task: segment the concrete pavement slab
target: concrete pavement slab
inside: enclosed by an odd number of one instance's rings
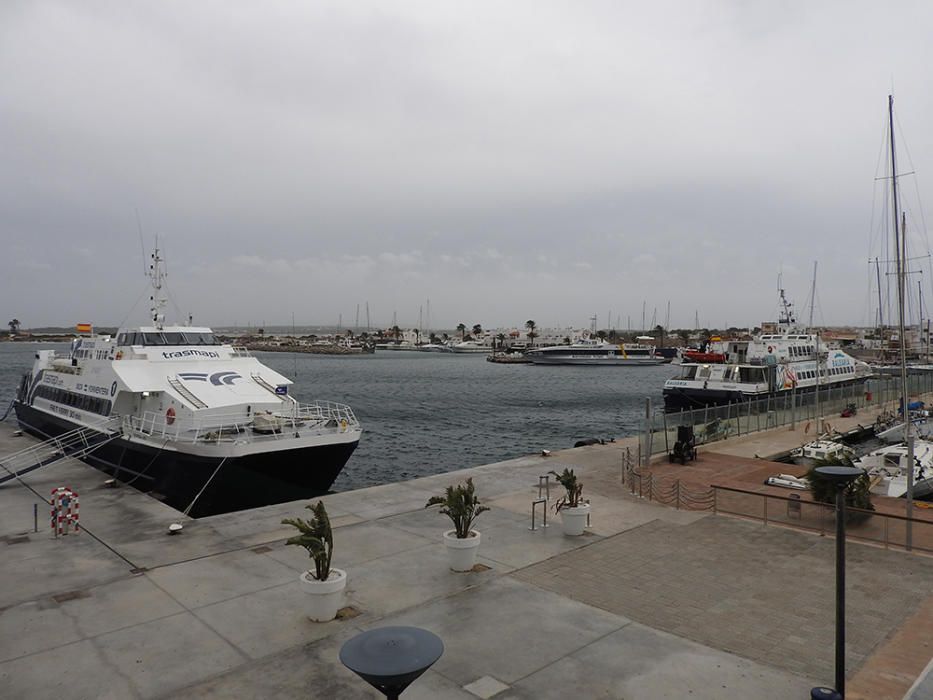
[[[139,696],[146,698],[162,695],[212,677],[242,664],[246,658],[243,654],[191,613],[182,613],[97,637],[93,642],[111,667],[119,670],[120,674],[129,679]],[[109,681],[104,675],[100,679],[101,687]]]
[[[6,661],[81,640],[82,636],[74,620],[65,613],[60,605],[50,600],[31,601],[3,609],[0,613],[0,662]]]
[[[202,683],[195,684],[165,697],[182,700],[206,700],[210,699],[237,700],[253,700],[257,698],[306,698],[310,700],[327,700],[349,698],[384,700],[385,696],[357,676],[339,662],[339,649],[347,641],[364,630],[360,627],[348,626],[314,644],[306,644],[247,665]],[[476,700],[474,696],[432,669],[419,678],[405,691],[404,698],[408,700],[436,700],[440,698],[455,700]]]
[[[133,576],[66,594],[58,598],[45,597],[3,609],[0,613],[0,661],[51,648],[181,612],[184,608],[142,576]]]
[[[429,544],[417,549],[347,567],[348,579],[347,589],[349,599],[367,614],[378,617],[423,604],[439,597],[444,597],[484,582],[502,572],[494,568],[488,571],[464,573],[450,572],[445,546],[440,540],[436,544]],[[480,556],[476,562],[501,569],[499,564],[485,560]]]
[[[462,687],[487,674],[508,685],[547,666],[629,623],[627,619],[507,578],[498,578],[482,586],[405,611],[386,620],[386,624],[411,625],[431,630],[445,642],[445,652],[433,669]]]
[[[582,698],[624,698],[628,700],[681,700],[688,697],[700,700],[721,700],[725,698],[755,698],[759,700],[783,700],[809,697],[809,689],[819,684],[816,680],[782,672],[740,657],[699,645],[633,622],[515,683],[511,690],[497,697],[505,699],[560,700],[567,697],[566,688],[573,688],[576,696]]]
[[[131,565],[84,532],[54,539],[49,532],[28,535],[29,540],[18,544],[0,544],[3,557],[2,577],[3,584],[0,588],[0,608],[67,591],[82,589],[116,579],[129,577]]]
[[[139,697],[134,686],[122,669],[113,665],[89,639],[53,648],[6,662],[0,663],[0,687],[3,697],[12,699],[53,700],[68,698],[100,698],[106,700],[120,700]]]
[[[187,608],[196,608],[289,582],[295,578],[294,570],[270,557],[247,549],[158,568],[147,573],[150,580]]]
[[[241,596],[195,610],[194,614],[221,636],[253,659],[259,659],[336,633],[348,623],[341,621],[334,621],[327,623],[314,623],[308,619],[305,609],[307,595],[299,584],[296,574],[292,582]]]

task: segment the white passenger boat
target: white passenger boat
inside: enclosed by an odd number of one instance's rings
[[[93,334],[75,339],[67,353],[39,349],[32,368],[23,378],[13,405],[21,428],[37,436],[50,437],[84,427],[101,443],[86,459],[102,470],[160,498],[177,509],[203,515],[304,498],[327,491],[359,443],[361,426],[350,407],[330,402],[300,403],[290,395],[291,381],[253,358],[246,350],[221,343],[207,327],[164,325],[163,264],[156,249],[149,272],[154,290],[150,326],[121,330],[114,336]]]
[[[793,393],[800,395],[814,392],[818,386],[823,392],[829,387],[836,389],[853,386],[862,386],[872,373],[870,367],[841,350],[821,347],[818,335],[794,327],[794,317],[781,289],[782,310],[778,324],[778,332],[761,334],[749,340],[733,340],[721,342],[710,351],[712,355],[723,357],[721,362],[683,362],[678,375],[666,381],[663,390],[665,409],[670,412],[762,399],[769,396],[780,397]]]
[[[906,443],[882,447],[852,462],[854,466],[865,469],[871,481],[871,493],[893,497],[902,497],[907,493],[908,457],[908,448]],[[914,498],[921,499],[929,498],[933,493],[933,442],[918,439],[914,441],[913,490]]]
[[[855,455],[854,450],[844,444],[826,437],[822,437],[816,440],[807,443],[796,449],[791,451],[790,456],[796,464],[811,464],[818,461],[850,459]]]
[[[491,353],[493,348],[489,345],[473,340],[467,340],[450,346],[450,350],[455,353]]]
[[[659,365],[669,361],[665,358],[656,354],[653,346],[634,344],[615,344],[592,338],[585,338],[571,344],[533,348],[525,352],[525,356],[534,364],[561,365],[625,366],[630,365]]]

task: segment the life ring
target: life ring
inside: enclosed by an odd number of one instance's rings
[[[770,346],[769,344],[768,348],[767,348],[769,353],[772,353],[773,351],[773,346]]]
[[[171,425],[175,422],[175,418],[176,414],[173,407],[169,407],[166,412],[165,417],[165,421],[167,425]]]
[[[118,351],[115,356],[116,361],[117,360],[121,360],[123,356],[123,355],[122,351]]]

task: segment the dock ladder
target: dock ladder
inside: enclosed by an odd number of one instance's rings
[[[81,459],[103,445],[121,436],[120,425],[122,418],[115,416],[92,426],[79,428],[41,442],[18,452],[0,458],[0,485],[40,468],[67,458]]]

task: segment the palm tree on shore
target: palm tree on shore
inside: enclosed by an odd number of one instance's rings
[[[457,330],[460,334],[461,338],[461,343],[462,341],[463,343],[466,330],[466,325],[462,322],[457,325]]]
[[[538,336],[535,332],[536,324],[534,320],[529,320],[525,322],[525,327],[529,329],[527,335],[531,342],[531,345],[534,346],[534,338]]]
[[[21,323],[18,319],[15,318],[8,322],[10,330],[10,334],[12,335],[16,334],[19,330]]]

